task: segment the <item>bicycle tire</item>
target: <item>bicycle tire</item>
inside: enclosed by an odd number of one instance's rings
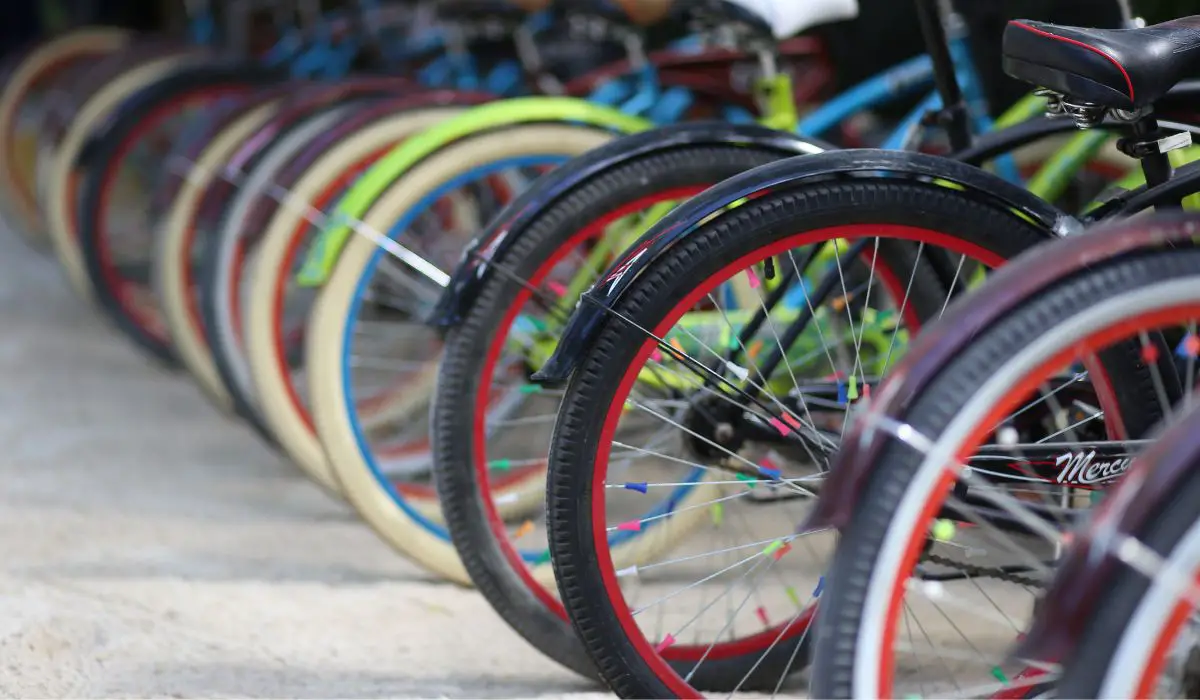
[[[373,241],[355,235],[344,248],[313,309],[307,334],[306,360],[314,419],[319,436],[329,455],[334,474],[348,500],[388,543],[432,572],[465,585],[471,582],[448,537],[435,535],[401,508],[379,480],[361,452],[353,421],[346,413],[352,409],[343,380],[343,335],[356,300],[359,281],[368,271],[377,249]],[[480,165],[535,155],[578,155],[613,138],[612,133],[589,127],[543,124],[517,126],[466,137],[425,160],[390,185],[367,214],[366,222],[378,230],[390,230],[393,221],[456,177]]]
[[[1024,377],[1029,364],[1015,366],[1022,352],[1034,341],[1058,332],[1061,321],[1135,288],[1194,271],[1200,263],[1200,252],[1180,252],[1165,264],[1147,264],[1145,255],[1122,261],[1103,261],[1081,274],[1072,275],[1042,289],[973,338],[910,403],[904,419],[919,435],[971,451],[962,417],[973,415],[973,403],[987,385],[1002,377],[1011,382]],[[872,672],[878,682],[879,668],[857,667],[860,652],[844,653],[844,640],[855,639],[863,646],[882,639],[879,616],[863,614],[866,607],[878,600],[894,571],[876,563],[883,542],[912,519],[910,500],[918,499],[928,486],[922,476],[930,471],[923,452],[888,443],[879,459],[889,467],[870,473],[851,521],[842,531],[841,541],[827,575],[828,586],[818,621],[819,655],[813,671],[813,692],[823,697],[858,697],[867,690],[858,686]],[[1149,370],[1140,364],[1138,351],[1122,345],[1104,351],[1101,357],[1121,415],[1131,436],[1146,435],[1164,415]],[[1023,398],[1005,395],[1001,404]]]
[[[239,107],[230,115],[232,121],[219,125],[195,158],[194,171],[198,176],[189,175],[174,194],[155,246],[155,286],[167,322],[172,352],[214,404],[223,412],[240,414],[269,443],[274,439],[255,412],[236,400],[217,369],[210,344],[210,330],[205,323],[203,300],[212,291],[206,288],[205,262],[215,231],[219,228],[236,193],[243,191],[246,177],[263,150],[273,148],[282,129],[292,128],[279,122],[297,120],[307,104],[306,100],[330,94],[325,86],[300,84],[292,87],[277,85]],[[348,103],[351,98],[346,89],[331,88]],[[256,112],[258,106],[270,104],[273,108],[260,114]]]
[[[243,417],[264,437],[274,441],[252,400],[252,392],[228,373],[228,359],[219,355],[232,349],[228,343],[222,343],[222,335],[239,335],[234,286],[238,281],[229,275],[245,258],[240,235],[260,197],[273,197],[278,186],[274,179],[284,166],[335,125],[358,111],[364,102],[382,99],[402,85],[394,80],[352,78],[339,85],[316,89],[288,101],[274,118],[263,126],[255,137],[245,142],[231,158],[230,165],[240,173],[236,182],[224,181],[217,186],[225,193],[209,193],[210,199],[216,194],[224,203],[209,235],[199,245],[201,249],[196,274],[196,318],[193,323],[203,337],[204,345],[200,350],[209,358],[214,370],[210,376],[220,381],[219,389],[230,396],[235,413]]]
[[[475,440],[480,387],[490,382],[492,348],[505,340],[507,311],[521,306],[527,289],[513,280],[528,280],[533,286],[557,251],[573,247],[573,240],[588,224],[647,197],[647,191],[668,192],[707,187],[748,169],[784,157],[778,152],[731,145],[684,148],[645,156],[600,173],[580,183],[541,211],[527,227],[505,234],[517,242],[504,255],[492,258],[489,264],[509,273],[491,276],[459,323],[448,331],[432,412],[431,431],[438,494],[450,535],[472,581],[500,616],[541,653],[581,675],[595,677],[597,672],[560,606],[553,608],[545,602],[553,589],[552,571],[544,564],[541,573],[529,571],[509,542],[508,534],[496,531],[489,494],[480,488],[486,477],[480,473],[475,454],[486,449]],[[534,586],[550,588],[540,595]]]
[[[215,233],[217,239],[225,237],[244,220],[255,199],[264,195],[273,174],[285,161],[318,135],[332,127],[338,120],[353,112],[355,105],[351,104],[325,105],[291,123],[261,151],[261,160],[245,170],[245,178],[224,208]],[[262,434],[270,435],[249,393],[238,384],[231,382],[227,372],[223,372],[218,364],[214,338],[217,331],[214,324],[226,316],[219,316],[216,307],[218,303],[237,304],[227,288],[217,288],[215,255],[222,241],[214,240],[205,247],[198,277],[200,324],[198,333],[203,335],[204,345],[190,353],[179,353],[182,358],[204,353],[212,364],[213,372],[207,374],[193,369],[194,376],[201,382],[219,381],[219,385],[203,387],[207,393],[228,395],[235,413],[246,419]]]
[[[108,319],[142,350],[169,365],[175,358],[163,350],[161,340],[166,338],[166,329],[143,314],[132,298],[125,280],[115,268],[106,214],[111,204],[110,196],[124,158],[129,154],[141,134],[191,106],[193,100],[232,96],[239,99],[255,89],[276,80],[275,72],[244,66],[200,65],[180,70],[144,89],[125,103],[101,138],[95,138],[86,159],[84,180],[76,227],[79,243],[93,297]]]
[[[102,27],[84,27],[39,44],[13,58],[15,64],[5,77],[3,90],[0,94],[0,191],[4,192],[5,210],[23,239],[42,250],[47,244],[35,196],[36,176],[32,169],[34,155],[30,154],[30,167],[24,167],[19,161],[21,150],[18,138],[20,112],[23,104],[38,87],[52,80],[69,66],[95,56],[109,54],[126,46],[130,40],[130,33],[122,29]]]
[[[93,300],[91,285],[75,227],[75,208],[74,183],[77,176],[75,162],[91,131],[114,111],[122,101],[139,90],[164,77],[171,71],[199,57],[177,54],[150,60],[121,73],[120,77],[107,84],[83,105],[53,156],[45,177],[42,201],[48,230],[55,252],[72,288],[80,298],[90,302]]]
[[[553,433],[547,489],[551,554],[561,596],[570,619],[605,681],[620,697],[682,697],[704,690],[754,689],[759,683],[771,683],[792,666],[792,657],[804,659],[805,640],[773,645],[761,661],[746,652],[728,651],[729,655],[693,670],[692,683],[682,681],[684,667],[670,665],[640,632],[626,633],[623,612],[618,612],[605,582],[616,578],[593,530],[593,513],[602,431],[600,426],[611,409],[625,400],[614,393],[640,352],[647,357],[651,350],[642,334],[631,340],[635,327],[607,319],[570,379]],[[750,201],[704,225],[637,275],[635,285],[616,303],[615,314],[645,328],[657,328],[696,281],[713,278],[738,258],[773,245],[780,246],[802,232],[857,225],[899,224],[925,230],[930,241],[961,242],[966,247],[985,251],[999,261],[1010,259],[1046,239],[1034,226],[1000,208],[928,183],[868,179],[820,182],[774,192]],[[931,269],[924,283],[913,283],[913,290],[941,287]],[[945,295],[939,291],[936,308],[930,298],[924,308],[936,317]]]
[[[212,404],[225,413],[233,413],[232,400],[221,384],[206,348],[206,343],[195,323],[194,310],[190,302],[193,295],[191,244],[195,237],[200,210],[209,189],[225,176],[224,170],[229,158],[240,145],[281,109],[284,99],[277,90],[267,90],[243,103],[233,116],[205,145],[178,192],[174,196],[155,237],[151,276],[157,302],[168,331],[167,344],[157,349],[163,353],[171,353],[191,374]]]
[[[1144,652],[1167,651],[1172,618],[1179,603],[1191,608],[1187,602],[1171,595],[1170,586],[1152,580],[1132,567],[1120,566],[1119,572],[1110,580],[1079,635],[1079,644],[1064,661],[1062,674],[1055,689],[1058,697],[1100,698],[1151,697],[1147,688],[1133,687],[1154,678],[1143,678],[1156,662],[1155,656],[1139,658],[1138,649]],[[1137,533],[1128,533],[1173,566],[1186,565],[1191,573],[1199,568],[1195,561],[1195,543],[1200,536],[1200,522],[1197,518],[1195,505],[1200,499],[1200,470],[1192,469],[1170,499]]]
[[[282,307],[282,292],[287,282],[304,227],[306,212],[293,207],[279,207],[271,217],[256,248],[243,315],[245,353],[262,417],[280,445],[302,471],[330,493],[340,494],[340,488],[333,478],[324,449],[317,437],[310,416],[293,387],[289,369],[275,338],[276,309]],[[399,112],[348,133],[306,168],[303,175],[289,188],[291,200],[322,209],[332,202],[319,200],[322,193],[338,186],[339,178],[356,172],[356,166],[378,157],[404,139],[461,112],[459,107],[429,107]]]
[[[290,198],[289,190],[322,155],[332,149],[348,135],[367,128],[380,120],[425,106],[452,104],[460,94],[420,91],[403,97],[384,98],[356,110],[308,143],[273,174],[265,196],[254,198],[241,220],[228,222],[202,264],[201,273],[209,292],[200,298],[205,327],[212,329],[209,341],[215,363],[224,383],[245,403],[265,427],[256,389],[246,354],[242,321],[248,314],[245,291],[252,286],[251,263],[262,234],[279,208],[300,207],[299,202]]]

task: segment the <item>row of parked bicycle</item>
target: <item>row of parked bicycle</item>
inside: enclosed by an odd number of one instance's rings
[[[818,697],[1194,697],[1200,690],[1200,626],[1194,625],[1200,550],[1200,410],[1192,411],[1200,310],[1200,217],[1183,212],[1200,187],[1192,140],[1200,97],[1200,16],[1142,28],[1103,31],[1013,20],[1004,34],[1004,70],[1040,90],[990,119],[962,25],[946,2],[915,0],[929,52],[840,95],[826,95],[833,68],[805,29],[855,16],[855,0],[717,0],[569,3],[448,0],[360,7],[307,27],[250,56],[106,28],[81,28],[10,56],[0,97],[0,176],[8,227],[56,255],[74,289],[152,358],[188,370],[218,408],[240,417],[333,496],[343,498],[396,550],[446,580],[476,586],[504,619],[543,654],[627,697],[809,692]],[[884,128],[874,109],[907,98],[918,106]]]

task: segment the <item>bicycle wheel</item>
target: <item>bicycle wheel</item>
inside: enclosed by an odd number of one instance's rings
[[[393,546],[435,573],[462,583],[470,582],[440,520],[432,485],[427,480],[429,464],[426,414],[432,393],[440,347],[435,334],[422,320],[441,290],[429,278],[402,270],[373,239],[357,236],[347,244],[313,308],[307,332],[306,365],[314,420],[336,477],[351,504]],[[367,214],[365,224],[410,248],[415,254],[445,270],[452,266],[475,228],[421,234],[417,226],[422,215],[439,216],[448,196],[506,171],[555,164],[609,141],[614,135],[594,128],[549,124],[515,126],[466,137],[427,159],[393,183]],[[509,486],[505,491],[521,508],[541,491],[541,476],[533,474]],[[389,350],[385,341],[373,347],[391,357],[366,357],[372,338],[395,337],[402,332],[406,346]],[[450,214],[450,219],[482,226],[482,208],[469,215]],[[362,400],[364,390],[384,386],[377,401]],[[368,426],[374,408],[377,426]],[[367,301],[378,293],[381,304]]]
[[[204,357],[211,366],[211,372],[192,367],[193,374],[201,381],[219,381],[204,389],[214,396],[228,395],[234,412],[250,421],[262,433],[269,434],[247,390],[232,381],[218,364],[215,321],[228,319],[231,326],[235,323],[237,290],[228,288],[230,278],[215,279],[220,269],[227,274],[240,263],[238,234],[257,198],[267,196],[267,192],[274,184],[272,180],[282,166],[313,140],[353,113],[359,107],[352,98],[343,100],[341,104],[305,102],[273,120],[275,134],[259,153],[243,153],[233,161],[247,164],[233,194],[212,233],[212,240],[203,243],[198,270],[196,303],[201,320],[200,326],[187,335],[189,343],[203,339],[204,345],[179,354],[185,358]],[[223,245],[235,258],[218,269],[216,260]],[[228,305],[219,311],[218,304]]]
[[[314,295],[308,290],[297,288],[291,274],[302,259],[299,255],[314,233],[310,227],[323,225],[322,212],[333,205],[336,196],[379,157],[407,137],[461,112],[461,108],[428,106],[373,114],[368,122],[346,133],[313,161],[287,190],[287,197],[271,217],[246,264],[248,282],[239,302],[242,312],[247,374],[253,379],[254,395],[268,428],[295,463],[315,481],[333,493],[340,493],[309,415],[304,379],[292,368],[298,364],[288,351],[296,343],[284,330],[301,324],[290,319],[306,317]]]
[[[38,121],[30,118],[31,107],[50,83],[74,65],[113,53],[126,46],[131,35],[123,29],[87,26],[41,43],[14,58],[16,62],[12,71],[7,73],[0,99],[0,191],[4,192],[6,218],[25,239],[39,247],[44,245],[44,232],[35,197],[36,130],[29,127]]]
[[[168,331],[164,352],[173,352],[191,372],[214,405],[224,412],[232,412],[230,396],[223,389],[203,345],[204,340],[198,329],[197,309],[194,304],[193,243],[199,235],[198,228],[212,223],[202,220],[208,192],[222,179],[230,176],[226,168],[230,158],[241,144],[250,138],[282,108],[285,98],[282,90],[273,88],[261,92],[243,102],[205,145],[195,162],[180,165],[187,170],[182,185],[172,198],[166,215],[157,228],[153,250],[151,276],[159,313]]]
[[[337,88],[322,86],[297,86],[290,91],[293,97],[271,96],[271,109],[257,117],[246,116],[226,129],[197,160],[194,169],[211,174],[207,177],[188,176],[186,184],[172,204],[172,210],[156,251],[157,286],[171,333],[171,341],[176,353],[214,403],[223,410],[237,412],[244,407],[237,403],[222,379],[209,346],[209,333],[203,322],[201,299],[204,295],[202,268],[204,259],[213,243],[226,209],[237,192],[247,193],[247,170],[289,122],[294,122],[309,112],[322,112],[334,108],[336,103],[346,106],[382,87],[378,80],[345,81]],[[253,412],[242,410],[241,414],[266,438],[270,435]]]
[[[508,481],[514,469],[544,471],[551,422],[558,405],[558,394],[539,390],[528,382],[529,371],[538,369],[539,342],[524,335],[527,327],[536,326],[538,340],[558,337],[564,309],[571,308],[583,286],[624,249],[620,237],[640,230],[637,214],[661,209],[747,169],[783,157],[780,151],[732,146],[708,146],[654,153],[596,174],[548,204],[526,228],[507,230],[506,237],[520,241],[505,254],[493,254],[488,265],[504,272],[492,275],[461,322],[448,331],[433,403],[430,439],[434,452],[437,491],[450,535],[473,583],[511,626],[542,653],[580,674],[594,677],[595,671],[557,599],[543,534],[526,524],[533,520],[504,521],[492,495],[492,480]],[[502,416],[485,420],[496,395],[511,396]],[[635,537],[620,546],[629,549],[640,544]]]
[[[80,159],[84,173],[76,225],[79,235],[79,245],[94,298],[110,320],[141,348],[163,361],[172,361],[167,344],[167,330],[158,314],[150,285],[150,256],[157,222],[156,200],[170,184],[171,153],[183,137],[257,88],[276,81],[275,73],[251,67],[202,65],[177,71],[127,100],[104,133],[92,137],[92,145]]]
[[[181,53],[151,59],[124,71],[86,101],[47,163],[44,175],[40,164],[38,174],[40,179],[39,201],[46,218],[46,226],[56,254],[74,291],[85,300],[92,300],[92,292],[75,227],[79,174],[75,166],[79,154],[94,129],[115,110],[124,99],[191,61],[200,60],[198,56]]]
[[[1059,697],[1104,698],[1196,697],[1200,689],[1199,635],[1196,625],[1197,577],[1200,572],[1200,522],[1195,505],[1200,496],[1200,456],[1192,445],[1200,425],[1200,413],[1193,408],[1155,441],[1130,468],[1127,479],[1110,498],[1125,508],[1111,509],[1072,539],[1071,548],[1085,548],[1087,558],[1106,560],[1107,568],[1090,567],[1088,572],[1105,575],[1097,599],[1089,603],[1090,618],[1079,621],[1078,646],[1070,649],[1055,691]],[[1109,525],[1113,510],[1132,511],[1138,499],[1154,496],[1135,492],[1139,486],[1171,477],[1171,490],[1156,499],[1136,529]],[[1060,578],[1049,595],[1061,590],[1071,579]],[[1119,553],[1122,548],[1140,553],[1135,561]],[[1187,351],[1191,362],[1195,361],[1194,351]],[[1167,470],[1181,475],[1176,480]]]
[[[221,354],[230,350],[228,344],[221,345],[219,323],[229,324],[224,332],[234,331],[235,344],[240,344],[239,310],[234,302],[237,296],[235,273],[242,271],[246,252],[241,234],[261,199],[272,199],[284,193],[275,178],[283,172],[285,166],[337,124],[344,122],[367,106],[412,85],[403,80],[353,77],[335,86],[315,87],[291,100],[252,138],[242,144],[226,166],[232,177],[223,180],[206,194],[205,210],[214,211],[219,207],[220,213],[210,228],[202,228],[192,244],[196,265],[193,304],[198,321],[189,337],[203,339],[203,345],[184,355],[201,356],[212,366],[207,375],[220,383],[205,390],[229,395],[234,412],[246,419],[266,438],[270,434],[252,401],[249,391],[230,376],[228,362]],[[217,304],[227,304],[226,308],[218,309]]]
[[[869,395],[903,351],[909,335],[940,314],[958,280],[968,280],[1045,240],[1037,229],[1003,209],[931,183],[866,178],[802,184],[769,192],[712,217],[634,276],[632,285],[607,314],[571,375],[553,431],[547,484],[549,544],[562,602],[602,676],[621,697],[691,697],[705,691],[779,691],[807,661],[808,635],[828,536],[795,530],[807,500],[819,486],[851,405]],[[620,567],[613,550],[623,539],[661,530],[671,546]],[[952,278],[938,275],[940,258],[958,262]],[[707,521],[703,536],[682,539]],[[669,216],[646,236],[672,226]],[[752,184],[756,170],[739,177]],[[623,268],[604,273],[615,279]]]
[[[1139,251],[1122,259],[1072,252],[1070,239],[1023,256],[979,291],[978,302],[957,307],[935,330],[954,353],[923,386],[885,386],[881,393],[906,395],[904,411],[885,414],[887,427],[876,452],[856,458],[880,467],[867,472],[827,576],[818,623],[813,693],[823,697],[891,697],[911,692],[941,696],[951,693],[1021,697],[1045,692],[1054,682],[1045,660],[1009,659],[1009,648],[1026,628],[1039,593],[1061,553],[1064,532],[1082,516],[1103,488],[1123,474],[1132,456],[1181,395],[1181,372],[1172,353],[1192,312],[1166,290],[1194,282],[1200,250]],[[1050,283],[1036,287],[1022,278],[1038,260],[1088,261]],[[976,323],[996,300],[1012,306],[1006,312]],[[862,431],[881,425],[878,412],[861,415]],[[928,361],[926,343],[913,348],[912,365]],[[1144,301],[1152,293],[1160,306]],[[1167,307],[1181,315],[1165,317]]]

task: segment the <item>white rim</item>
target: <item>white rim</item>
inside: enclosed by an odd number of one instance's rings
[[[1155,643],[1162,639],[1179,599],[1180,592],[1176,583],[1181,580],[1194,581],[1195,572],[1200,568],[1200,519],[1191,526],[1172,552],[1165,569],[1178,575],[1161,575],[1154,579],[1121,633],[1120,641],[1106,670],[1099,692],[1101,698],[1134,698],[1145,675]]]

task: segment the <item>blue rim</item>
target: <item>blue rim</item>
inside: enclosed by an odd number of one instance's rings
[[[364,293],[386,251],[377,246],[355,286],[354,297],[342,332],[341,377],[344,387],[345,404],[344,409],[349,417],[360,454],[377,480],[404,514],[439,539],[449,542],[450,538],[445,527],[429,519],[412,506],[384,475],[358,418],[351,376],[351,358],[353,343],[353,331],[358,319]],[[389,239],[398,240],[419,216],[430,210],[434,203],[449,193],[463,186],[504,170],[559,165],[568,160],[570,156],[546,154],[526,156],[495,161],[463,172],[426,195],[398,219],[388,232]],[[678,503],[694,486],[679,486],[668,497],[646,513],[644,518],[654,518],[673,511]],[[538,552],[517,549],[521,559],[530,565],[545,562],[546,549],[542,548]],[[618,545],[641,534],[637,532],[620,531],[609,535],[610,544]],[[696,468],[685,481],[699,482],[703,475],[703,469]],[[659,520],[651,520],[642,530],[652,525]]]

